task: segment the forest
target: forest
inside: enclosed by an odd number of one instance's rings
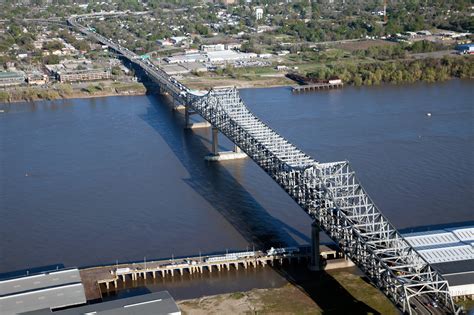
[[[383,83],[411,83],[419,81],[432,82],[447,80],[453,78],[474,78],[474,63],[469,56],[463,57],[446,57],[439,59],[428,58],[416,60],[395,60],[391,61],[368,63],[327,65],[305,74],[309,77],[319,79],[327,79],[331,77],[339,77],[344,83],[351,84],[358,86],[363,85],[377,85]]]

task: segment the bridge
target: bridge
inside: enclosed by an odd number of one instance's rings
[[[245,105],[236,88],[215,88],[205,93],[194,92],[174,78],[148,61],[142,60],[134,53],[109,39],[80,24],[78,20],[86,17],[72,17],[67,20],[70,26],[108,47],[136,66],[142,69],[160,88],[160,92],[169,95],[174,102],[185,107],[187,121],[190,113],[196,113],[203,117],[213,128],[213,134],[222,133],[278,183],[313,220],[313,247],[316,251],[320,229],[324,231],[373,283],[383,293],[404,313],[410,314],[427,313],[420,310],[419,306],[428,303],[438,306],[437,313],[459,313],[450,295],[447,281],[408,243],[382,213],[369,196],[357,178],[355,173],[348,161],[322,163],[307,155],[269,127],[251,112]],[[319,253],[313,255],[312,264],[316,270],[319,266]],[[217,137],[213,137],[213,148],[217,148]],[[214,155],[220,155],[214,150]]]

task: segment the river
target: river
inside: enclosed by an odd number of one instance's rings
[[[0,227],[0,272],[57,264],[68,266],[82,266],[167,257],[256,247],[300,244],[309,242],[310,219],[272,180],[249,159],[215,164],[202,159],[210,150],[210,130],[184,131],[182,114],[173,111],[165,99],[153,96],[133,96],[64,100],[32,103],[0,104]],[[278,132],[319,161],[349,160],[367,190],[382,211],[396,227],[403,228],[474,220],[474,92],[472,81],[454,80],[433,84],[393,85],[335,90],[295,95],[288,88],[242,89],[241,94],[251,110]],[[230,148],[230,144],[222,140],[223,147]]]

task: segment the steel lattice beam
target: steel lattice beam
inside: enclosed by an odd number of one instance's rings
[[[431,299],[436,298],[454,313],[455,308],[450,295],[447,281],[422,258],[404,239],[382,214],[362,187],[348,161],[328,163],[320,163],[307,156],[253,115],[247,108],[235,88],[211,90],[205,97],[189,97],[187,104],[229,138],[260,166],[311,216],[317,221],[320,226],[338,245],[346,254],[397,307],[406,312],[411,313],[410,299],[423,295]]]
[[[76,18],[69,18],[68,24],[121,54],[131,62],[139,66],[167,93],[177,102],[181,102],[200,115],[237,145],[269,175],[317,222],[321,229],[335,241],[339,247],[400,310],[412,314],[410,299],[422,296],[432,300],[437,299],[444,309],[453,313],[457,312],[450,295],[447,281],[419,254],[410,245],[391,224],[380,211],[362,187],[348,161],[325,163],[320,163],[308,156],[265,124],[248,110],[235,88],[213,89],[203,96],[195,95],[185,86],[152,64],[141,60],[132,52],[93,32],[76,22]]]

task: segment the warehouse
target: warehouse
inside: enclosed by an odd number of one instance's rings
[[[152,293],[136,296],[100,303],[58,311],[53,312],[48,309],[25,313],[24,315],[49,315],[53,314],[58,315],[75,315],[92,314],[101,315],[99,314],[130,315],[181,315],[181,312],[171,295],[166,291]]]
[[[20,85],[25,82],[25,77],[24,73],[20,72],[0,72],[0,87],[12,86],[16,85]]]
[[[78,305],[86,303],[86,299],[84,290],[78,269],[63,270],[43,273],[14,278],[0,281],[0,307],[2,315],[6,315],[17,314],[42,309],[54,309],[74,305]]]
[[[456,299],[474,298],[474,226],[462,227],[439,229],[431,231],[427,231],[403,234],[405,240],[413,246],[421,256],[429,262],[432,266],[440,271],[443,276],[449,283],[451,295]]]

